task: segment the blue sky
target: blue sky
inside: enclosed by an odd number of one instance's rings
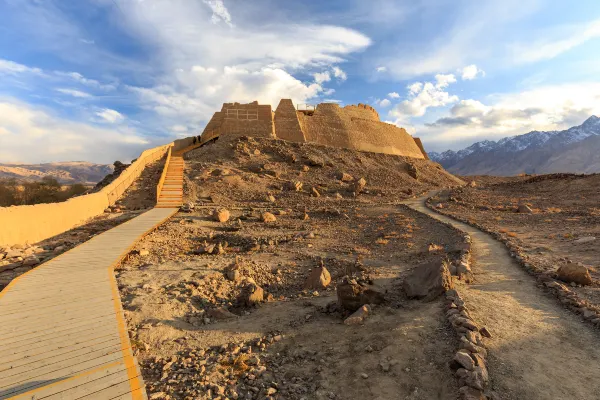
[[[292,98],[297,104],[337,101],[342,104],[369,103],[377,108],[382,120],[396,124],[422,138],[428,150],[460,149],[475,141],[540,130],[562,129],[580,123],[592,114],[600,114],[600,4],[597,0],[560,1],[552,0],[434,0],[420,1],[365,0],[291,1],[265,0],[0,0],[0,162],[43,162],[69,160],[105,162],[136,157],[142,149],[201,132],[208,119],[225,101],[258,102],[276,106],[280,98]]]

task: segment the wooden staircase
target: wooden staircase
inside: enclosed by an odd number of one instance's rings
[[[172,155],[167,160],[168,163],[162,184],[163,185],[159,185],[159,189],[156,208],[179,208],[183,202],[183,185],[184,163],[182,155]]]

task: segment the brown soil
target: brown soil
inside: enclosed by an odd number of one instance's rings
[[[504,183],[461,188],[451,192],[440,194],[439,198],[432,200],[432,204],[441,203],[445,212],[481,225],[487,230],[498,233],[518,248],[528,263],[534,265],[536,269],[551,276],[559,266],[569,263],[581,263],[588,267],[594,281],[590,286],[574,286],[570,288],[581,298],[600,306],[600,227],[600,206],[598,202],[598,193],[600,193],[600,175],[589,175],[555,174],[537,176]],[[534,210],[532,214],[516,212],[519,204],[527,204]],[[584,243],[578,243],[579,238],[597,238]]]
[[[457,346],[451,328],[446,324],[442,300],[425,303],[405,298],[399,286],[406,272],[421,263],[455,254],[463,239],[456,231],[392,201],[430,189],[456,185],[457,181],[431,162],[310,145],[300,145],[278,141],[240,138],[207,146],[186,154],[186,197],[195,210],[178,215],[142,240],[121,267],[118,277],[128,323],[150,397],[180,399],[246,398],[309,399],[456,399],[456,381],[447,365]],[[347,326],[341,322],[350,314],[336,305],[335,282],[348,274],[373,282],[384,292],[385,304],[376,306],[364,326]],[[257,308],[248,307],[237,301],[245,283],[227,279],[226,270],[237,263],[240,273],[264,289],[267,301]],[[333,283],[325,290],[303,290],[305,278],[322,261],[331,274]],[[342,171],[367,181],[364,192],[355,196],[352,182],[343,182],[335,177]],[[232,213],[229,222],[219,223],[209,216],[216,206],[225,206]],[[261,213],[267,210],[277,216],[274,223],[261,222]],[[232,319],[221,319],[215,315],[216,309],[231,311]],[[409,163],[416,166],[420,180],[412,179],[407,170]],[[286,189],[293,180],[304,183],[301,191]],[[203,251],[211,248],[224,250],[219,254],[208,254]],[[313,186],[321,196],[311,195]],[[267,200],[269,193],[276,201]]]

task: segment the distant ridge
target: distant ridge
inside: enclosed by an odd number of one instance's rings
[[[481,141],[459,151],[449,150],[441,153],[433,152],[428,153],[431,159],[439,163],[450,172],[460,175],[496,175],[501,176],[516,175],[520,173],[553,173],[558,172],[591,173],[600,172],[600,118],[594,115],[580,125],[561,131],[533,131],[526,134],[509,137],[496,141]]]
[[[69,184],[75,183],[94,184],[100,181],[108,174],[112,173],[113,169],[113,165],[98,164],[81,161],[71,161],[67,162],[60,162],[37,164],[5,163],[0,163],[0,179],[16,179],[20,181],[36,181],[48,176],[57,179],[60,183]]]

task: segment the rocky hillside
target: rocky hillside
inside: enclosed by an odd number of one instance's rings
[[[73,183],[94,184],[100,181],[108,174],[112,173],[113,167],[109,165],[78,161],[72,162],[61,162],[38,164],[0,164],[0,179],[12,179],[32,181],[40,180],[44,177],[49,176],[57,179],[60,183],[69,184]]]
[[[562,131],[553,131],[545,132],[535,131],[522,135],[502,139],[498,141],[485,141],[479,142],[459,151],[449,150],[443,153],[429,152],[430,159],[438,162],[451,172],[462,175],[516,175],[520,173],[545,173],[562,172],[585,173],[600,172],[600,118],[592,116],[582,124]]]

